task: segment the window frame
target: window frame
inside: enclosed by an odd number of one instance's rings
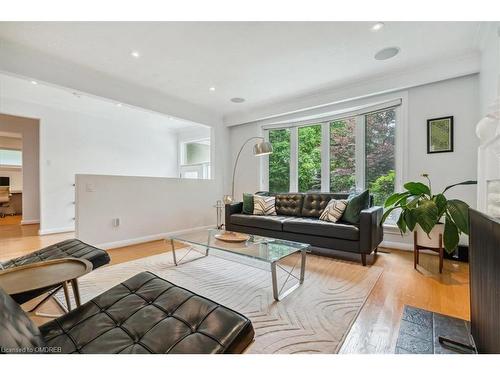
[[[393,108],[395,112],[396,125],[395,134],[395,191],[402,190],[403,182],[406,178],[408,158],[407,152],[408,148],[407,125],[408,121],[407,104],[408,92],[402,92],[395,96],[386,96],[384,102],[365,106],[333,116],[321,116],[301,121],[292,121],[276,124],[262,125],[261,128],[265,139],[269,141],[269,131],[290,128],[290,192],[298,192],[298,127],[321,124],[322,128],[321,157],[321,191],[330,191],[330,122],[355,117],[356,121],[355,137],[356,143],[356,189],[361,190],[365,188],[365,116],[372,113]],[[261,162],[261,180],[260,189],[267,191],[269,187],[269,158],[265,157]]]
[[[211,138],[212,137],[208,138],[204,138],[184,140],[179,143],[179,178],[187,178],[182,176],[184,172],[195,171],[201,173],[201,177],[196,178],[199,179],[211,179],[212,151],[212,145]],[[209,161],[200,163],[186,164],[186,145],[192,143],[198,143],[208,141],[209,149]]]
[[[22,149],[18,149],[3,147],[1,147],[0,149],[0,153],[2,151],[10,151],[19,152],[21,157],[21,160],[19,165],[17,164],[2,164],[0,160],[0,166],[1,168],[10,169],[22,169],[23,163],[23,153]]]

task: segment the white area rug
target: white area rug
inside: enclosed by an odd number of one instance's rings
[[[171,282],[220,303],[241,313],[251,319],[256,333],[254,342],[248,349],[247,353],[337,353],[364,303],[382,272],[382,268],[374,266],[366,267],[354,263],[307,254],[305,283],[280,302],[273,300],[270,268],[267,263],[249,260],[244,264],[240,262],[243,258],[214,252],[207,257],[174,266],[171,251],[163,254],[140,259],[107,267],[102,267],[79,279],[82,303],[87,301],[117,284],[142,271],[150,271]],[[291,267],[299,257],[295,255],[288,257],[284,265]],[[183,261],[201,256],[198,252],[192,252]],[[177,260],[185,254],[186,249],[179,249],[177,253]],[[286,276],[285,272],[278,272],[280,282],[284,281]],[[60,301],[64,300],[61,292],[58,296]],[[298,275],[298,268],[294,273]]]

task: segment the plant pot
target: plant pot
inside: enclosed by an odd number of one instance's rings
[[[439,248],[439,238],[440,234],[443,235],[444,231],[444,224],[436,224],[429,234],[429,235],[423,231],[421,227],[417,224],[415,228],[417,235],[417,245],[421,247],[428,248],[435,248],[435,249]],[[441,245],[444,246],[444,244]]]

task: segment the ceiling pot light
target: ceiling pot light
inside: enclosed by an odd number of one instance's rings
[[[383,22],[378,22],[376,23],[371,27],[371,31],[378,31],[382,29],[385,25]]]
[[[118,107],[122,107],[122,103],[116,103],[117,108]]]
[[[135,58],[139,58],[140,57],[140,53],[139,52],[134,50],[134,51],[131,52],[131,56]]]
[[[215,87],[211,87],[210,86],[209,91],[214,92],[216,90]]]
[[[237,97],[233,97],[235,98],[231,98],[230,101],[234,103],[241,103],[245,102],[245,99],[243,98]]]
[[[374,57],[377,60],[386,60],[392,58],[397,55],[400,51],[400,48],[396,47],[388,47],[390,48],[385,48],[377,52]]]
[[[32,79],[31,84],[36,85],[38,84],[38,82],[33,80]]]

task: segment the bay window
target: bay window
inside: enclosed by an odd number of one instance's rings
[[[275,151],[269,156],[268,171],[268,190],[272,192],[282,192],[297,191],[301,192],[326,191],[337,193],[349,193],[366,189],[370,189],[376,205],[382,205],[386,198],[395,191],[396,169],[395,150],[398,106],[355,113],[343,117],[331,118],[316,122],[291,124],[267,129],[267,136]]]

